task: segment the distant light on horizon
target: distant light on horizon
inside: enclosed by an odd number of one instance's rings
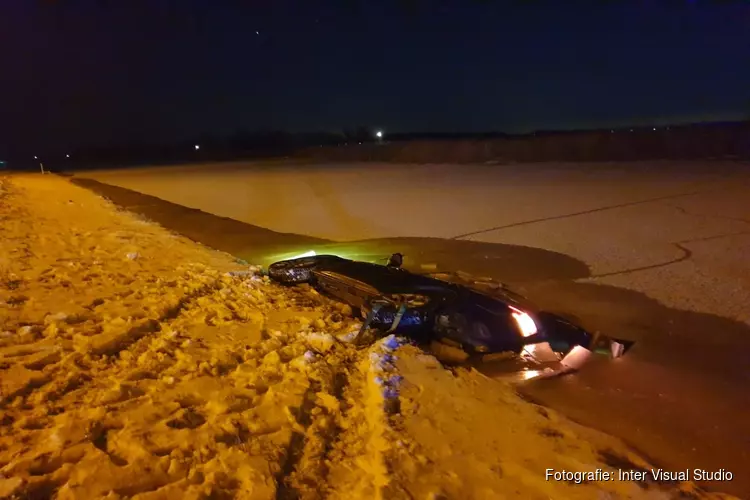
[[[34,156],[34,159],[37,160],[38,160],[38,156]]]
[[[196,144],[194,147],[194,148],[196,151],[200,149],[200,145]]]
[[[66,154],[66,158],[70,158],[70,155],[68,154]]]
[[[379,129],[376,133],[376,137],[378,138],[382,138],[383,136],[383,132],[380,130]]]

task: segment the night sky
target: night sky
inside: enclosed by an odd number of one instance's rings
[[[686,1],[455,1],[429,2],[341,0],[337,2],[225,0],[60,0],[53,2],[2,0],[0,7],[0,155],[130,141],[166,141],[187,139],[202,134],[230,134],[240,130],[338,131],[361,124],[380,127],[391,132],[462,132],[485,131],[523,132],[536,129],[575,128],[743,118],[750,116],[750,2]]]

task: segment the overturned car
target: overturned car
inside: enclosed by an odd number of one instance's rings
[[[592,351],[603,351],[617,358],[630,346],[628,342],[591,334],[578,326],[554,314],[540,310],[523,297],[498,284],[482,289],[465,280],[451,280],[449,275],[426,275],[413,273],[402,268],[402,254],[393,254],[386,265],[351,260],[333,255],[319,255],[280,261],[269,266],[268,274],[271,279],[285,285],[308,283],[323,293],[348,304],[363,317],[363,324],[354,341],[359,344],[369,343],[381,336],[393,333],[409,336],[419,341],[438,341],[457,346],[470,356],[506,353],[529,354],[541,362],[558,362],[561,370],[576,370]]]

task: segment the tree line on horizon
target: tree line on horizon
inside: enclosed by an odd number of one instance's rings
[[[604,137],[614,134],[626,134],[649,135],[657,131],[662,135],[669,135],[684,130],[706,129],[712,133],[722,130],[746,129],[750,140],[750,120],[738,122],[722,122],[632,127],[580,130],[542,130],[521,134],[512,134],[501,132],[424,132],[390,133],[385,129],[381,138],[376,135],[377,128],[363,125],[346,128],[336,132],[303,132],[297,133],[279,130],[241,131],[226,135],[202,134],[186,140],[174,141],[134,141],[75,148],[65,152],[25,155],[21,158],[0,158],[7,163],[6,167],[38,166],[39,161],[47,162],[51,168],[71,168],[76,166],[199,161],[263,158],[291,156],[303,150],[324,147],[353,147],[397,142],[420,141],[492,140],[513,139],[532,140],[545,137],[569,135],[598,135]]]

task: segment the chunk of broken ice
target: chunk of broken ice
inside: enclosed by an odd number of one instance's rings
[[[357,338],[361,327],[357,325],[357,327],[346,333],[342,334],[337,337],[340,341],[348,343],[354,342]]]
[[[45,318],[45,324],[48,324],[61,321],[64,321],[68,316],[67,314],[63,312],[58,312],[60,313],[52,314],[48,314]]]
[[[384,349],[390,350],[394,350],[400,346],[401,342],[394,336],[396,335],[391,334],[383,339],[381,344]]]
[[[335,342],[335,338],[331,335],[326,333],[313,332],[305,333],[305,338],[310,348],[318,352],[325,354],[332,348]]]
[[[266,365],[279,365],[281,362],[280,356],[279,356],[278,352],[274,350],[265,355],[263,359],[263,364]]]
[[[389,399],[397,398],[398,396],[398,391],[396,388],[392,387],[387,387],[383,389],[383,396],[386,400]]]

